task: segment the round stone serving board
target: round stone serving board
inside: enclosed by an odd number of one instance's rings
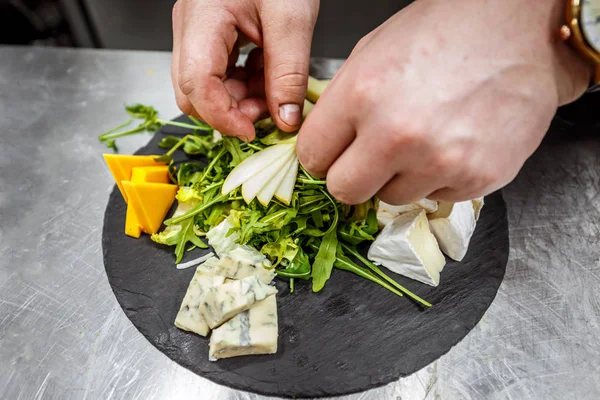
[[[124,235],[126,205],[115,185],[110,196],[105,215],[102,241],[104,261],[109,282],[119,303],[136,328],[158,349],[177,363],[201,376],[220,384],[260,394],[287,397],[319,397],[343,395],[363,391],[389,383],[419,370],[446,353],[473,329],[493,301],[504,274],[509,252],[508,224],[505,204],[499,191],[487,197],[466,257],[461,263],[449,261],[441,275],[441,284],[434,288],[391,273],[393,278],[433,304],[432,308],[425,310],[405,297],[398,297],[378,285],[345,271],[335,270],[321,293],[312,293],[309,282],[297,282],[295,292],[290,295],[287,282],[277,279],[279,332],[278,351],[275,355],[247,356],[208,362],[208,339],[180,330],[174,326],[174,320],[195,269],[176,270],[172,248],[156,244],[145,234],[139,240]],[[167,133],[184,134],[182,129],[167,127],[155,135],[147,146],[139,150],[137,154],[163,154],[157,143]],[[188,260],[202,255],[206,250],[195,250],[187,255]],[[179,161],[186,157],[182,152],[178,152]]]

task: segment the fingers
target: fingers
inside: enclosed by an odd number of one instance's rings
[[[256,122],[260,119],[266,118],[268,114],[268,109],[266,101],[264,98],[246,98],[239,102],[238,106],[241,112],[245,114],[252,122]]]
[[[179,21],[183,23],[176,29],[182,38],[178,42],[178,60],[177,85],[179,89],[202,119],[216,129],[226,134],[237,136],[249,140],[254,137],[254,128],[250,119],[237,108],[237,96],[233,97],[227,89],[239,90],[234,84],[226,85],[223,81],[230,63],[229,55],[233,52],[238,36],[236,26],[236,21],[232,14],[216,6],[211,6],[209,2],[180,2],[181,6],[173,14],[179,14]],[[184,106],[186,101],[181,101]]]
[[[182,15],[183,1],[179,0],[175,4],[172,11],[173,43],[172,61],[171,70],[172,83],[174,88],[175,96],[177,105],[183,113],[196,117],[200,117],[195,111],[187,98],[181,91],[179,87],[179,65],[182,34]]]
[[[377,191],[376,196],[386,203],[393,205],[401,205],[413,203],[425,197],[430,198],[429,194],[437,188],[437,182],[433,182],[425,177],[410,172],[410,170],[406,169],[407,172],[398,174],[385,184],[382,188]]]
[[[264,45],[264,61],[267,103],[272,117],[280,129],[290,132],[298,129],[302,121],[302,109],[308,80],[310,51],[313,31],[318,11],[318,0],[303,1],[289,0],[267,0],[261,12],[261,20],[263,25]]]
[[[300,161],[304,168],[315,177],[324,177],[332,164],[354,141],[356,130],[346,112],[347,108],[340,105],[344,103],[344,93],[341,88],[343,84],[339,80],[331,82],[325,94],[320,98],[318,103],[303,123],[297,139],[297,153]]]
[[[377,147],[369,143],[371,139],[363,135],[356,138],[353,142],[333,164],[327,173],[327,187],[329,192],[337,199],[346,204],[359,204],[369,199],[388,181],[392,178],[395,172],[393,166],[388,163],[387,160],[382,160],[379,154],[377,154]]]

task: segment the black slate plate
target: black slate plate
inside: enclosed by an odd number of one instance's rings
[[[291,397],[317,397],[341,395],[362,391],[389,383],[419,370],[449,351],[456,344],[477,324],[493,300],[504,275],[509,251],[508,226],[505,204],[500,191],[488,196],[466,257],[462,263],[449,262],[442,273],[441,284],[436,289],[393,274],[399,282],[434,304],[432,308],[424,311],[405,297],[399,298],[381,287],[345,271],[334,270],[332,277],[322,292],[313,294],[308,283],[297,283],[295,293],[289,294],[286,282],[278,281],[279,351],[274,355],[241,357],[212,362],[208,361],[208,339],[178,329],[172,325],[195,268],[176,270],[172,249],[155,244],[146,235],[137,240],[126,236],[124,230],[126,206],[116,186],[110,196],[105,215],[103,234],[104,263],[109,281],[120,305],[138,330],[157,348],[177,363],[212,381],[238,389],[268,395]],[[138,154],[162,154],[157,144],[163,135],[159,132]],[[192,257],[199,257],[203,252],[195,250]],[[170,133],[178,130],[171,128],[164,128]]]

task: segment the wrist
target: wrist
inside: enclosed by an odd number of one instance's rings
[[[554,49],[555,80],[557,87],[559,106],[573,102],[583,95],[588,89],[594,80],[596,72],[595,66],[570,44],[567,39],[572,34],[566,26],[565,9],[567,5],[565,0],[552,0],[553,6],[551,21],[551,43]]]

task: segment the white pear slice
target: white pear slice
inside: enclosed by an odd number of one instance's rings
[[[314,104],[309,101],[305,99],[304,101],[303,112],[303,119],[305,119],[312,110],[314,108]]]
[[[264,206],[267,206],[273,197],[278,188],[281,184],[290,169],[293,168],[293,163],[297,163],[296,158],[293,154],[287,162],[268,183],[258,194],[257,197],[258,201]]]
[[[289,151],[295,147],[295,143],[288,143],[271,146],[252,155],[241,162],[227,177],[222,187],[222,194],[228,194],[248,180],[256,175],[280,158],[288,154]]]
[[[290,205],[297,177],[298,172],[299,162],[298,158],[296,154],[294,154],[292,166],[288,171],[285,177],[277,189],[274,195],[275,197],[286,205]]]
[[[280,171],[282,170],[293,156],[295,149],[293,146],[287,148],[286,153],[271,163],[264,169],[246,181],[242,185],[242,196],[248,205],[276,175]]]
[[[327,86],[330,81],[328,80],[317,80],[316,78],[309,76],[308,80],[308,84],[306,98],[312,102],[316,103]]]

